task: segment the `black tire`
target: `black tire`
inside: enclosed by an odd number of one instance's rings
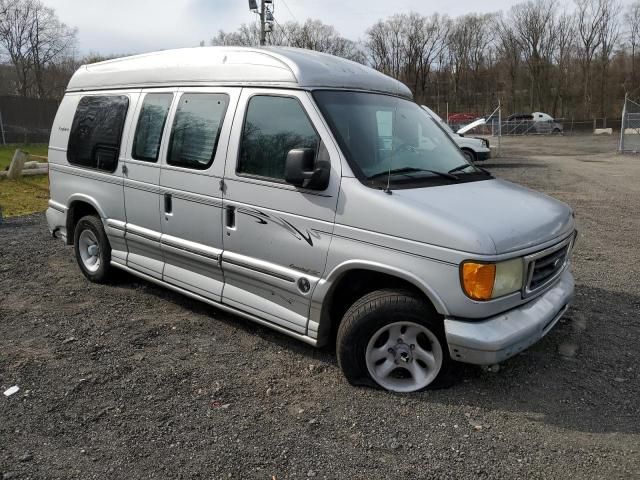
[[[372,336],[386,325],[401,321],[409,321],[425,327],[431,331],[438,340],[442,353],[442,364],[437,376],[426,388],[439,388],[452,384],[449,374],[451,362],[446,341],[442,320],[429,303],[414,293],[402,290],[384,289],[367,294],[355,302],[344,315],[337,334],[337,356],[338,362],[348,382],[353,385],[382,388],[370,374],[366,364],[366,348]]]
[[[97,283],[107,283],[113,276],[113,268],[110,263],[111,259],[111,247],[103,227],[103,225],[99,217],[94,215],[89,215],[81,218],[76,225],[74,231],[74,249],[77,262],[84,276],[92,282]],[[89,270],[85,265],[80,252],[80,240],[83,230],[91,231],[97,240],[98,249],[99,265],[95,271]]]
[[[473,151],[469,149],[466,148],[462,149],[462,151],[465,156],[465,158],[471,162],[476,162],[477,158],[477,157],[474,151]]]

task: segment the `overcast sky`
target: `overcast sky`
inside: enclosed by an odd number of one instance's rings
[[[208,40],[220,30],[233,31],[242,23],[255,22],[255,15],[249,12],[247,0],[43,0],[45,4],[54,8],[63,22],[78,28],[79,34],[78,54],[93,52],[104,54],[139,53],[162,49],[190,46],[197,46],[201,40]],[[363,37],[365,30],[379,19],[398,13],[414,11],[427,15],[436,11],[454,16],[475,11],[491,12],[508,9],[515,2],[507,0],[446,0],[442,1],[424,0],[274,0],[276,18],[280,24],[293,19],[303,22],[307,18],[316,18],[334,26],[346,37],[356,40]]]

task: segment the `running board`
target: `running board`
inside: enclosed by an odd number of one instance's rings
[[[167,288],[190,298],[200,301],[227,312],[247,319],[281,333],[285,334],[312,346],[317,346],[317,340],[308,336],[297,333],[290,330],[267,321],[238,309],[212,300],[189,291],[140,272],[122,264],[116,262],[112,260],[110,263],[113,267],[123,270],[133,275],[141,278],[157,285]]]

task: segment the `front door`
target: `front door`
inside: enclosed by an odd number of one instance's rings
[[[215,301],[220,301],[224,279],[220,265],[222,249],[222,180],[232,118],[241,88],[184,88],[179,91],[166,152],[162,164],[160,179],[161,203],[160,207],[162,234],[161,246],[165,264],[163,275],[164,281]]]
[[[297,333],[306,333],[311,295],[324,270],[334,223],[341,171],[338,151],[308,92],[260,89],[243,89],[234,122],[225,173],[223,270],[226,274],[222,302],[246,311]],[[331,161],[331,183],[325,191],[315,191],[293,186],[284,181],[285,161],[288,151],[295,148],[314,148],[317,159]]]

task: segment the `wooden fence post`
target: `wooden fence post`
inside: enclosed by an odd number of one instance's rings
[[[28,155],[18,149],[16,149],[11,163],[8,171],[7,176],[10,179],[15,179],[21,176],[24,165]]]

